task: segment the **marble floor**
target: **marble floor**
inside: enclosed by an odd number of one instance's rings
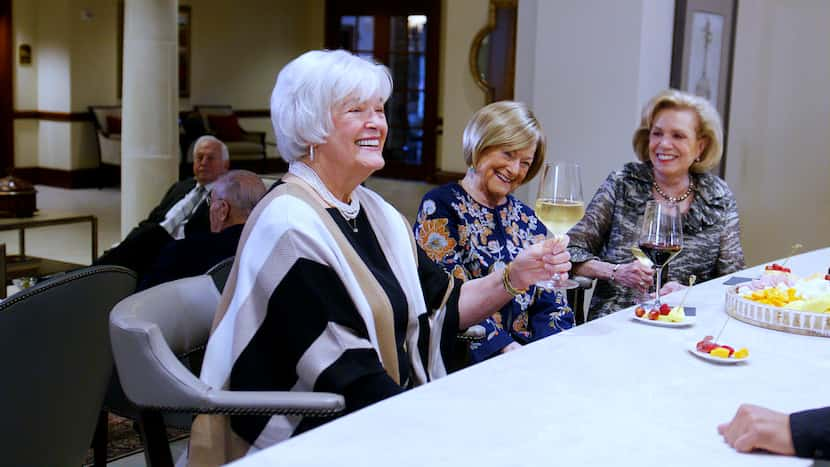
[[[70,190],[38,185],[37,203],[39,209],[46,211],[72,212],[95,215],[98,219],[98,237],[99,253],[120,240],[120,193],[118,189],[82,189]],[[52,226],[26,230],[26,252],[31,255],[88,265],[91,261],[89,223],[60,226]],[[412,222],[415,217],[422,196],[434,186],[419,182],[402,181],[378,178],[370,178],[365,185],[376,191],[395,206]],[[108,465],[119,467],[145,467],[143,452],[119,459]],[[19,250],[17,232],[0,232],[0,242],[6,242],[7,254],[16,254]],[[186,446],[186,440],[181,440],[170,445],[175,460]]]

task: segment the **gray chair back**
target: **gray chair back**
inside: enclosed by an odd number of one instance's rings
[[[202,275],[161,284],[133,295],[118,303],[110,315],[110,332],[114,358],[125,394],[135,404],[143,409],[172,412],[242,414],[278,414],[328,416],[344,409],[345,403],[341,395],[326,393],[265,391],[229,391],[208,386],[183,365],[176,356],[188,353],[206,344],[220,296],[210,275]]]
[[[131,270],[115,266],[94,266],[59,276],[16,294],[0,303],[0,356],[5,377],[0,387],[0,403],[3,407],[3,415],[0,419],[0,454],[3,465],[81,465],[90,445],[113,365],[108,332],[108,314],[116,303],[134,291],[137,277]]]
[[[138,406],[164,409],[190,407],[194,399],[199,399],[200,395],[192,390],[208,391],[209,387],[200,380],[180,362],[176,355],[183,355],[205,345],[208,339],[214,315],[218,305],[220,295],[209,276],[201,275],[161,284],[128,297],[116,306],[110,316],[110,330],[113,351],[123,390],[129,399]]]
[[[223,291],[233,265],[235,257],[232,256],[221,261],[209,269],[205,274],[212,278],[217,290],[221,292]]]

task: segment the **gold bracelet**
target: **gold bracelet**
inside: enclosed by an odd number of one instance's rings
[[[527,288],[521,289],[517,289],[512,285],[510,281],[509,276],[511,265],[509,262],[503,270],[502,281],[505,291],[509,294],[514,297],[525,293],[529,290]]]

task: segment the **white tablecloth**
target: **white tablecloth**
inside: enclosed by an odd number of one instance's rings
[[[697,307],[696,325],[686,328],[663,328],[632,321],[630,308],[467,369],[385,401],[240,460],[233,466],[308,465],[390,466],[629,465],[715,466],[810,465],[809,460],[765,454],[739,454],[724,443],[716,430],[718,424],[730,420],[741,402],[751,402],[787,412],[830,405],[830,339],[767,330],[730,319],[719,341],[751,350],[750,361],[737,365],[715,365],[689,354],[687,347],[707,334],[716,335],[727,318],[724,309],[724,277],[693,287],[686,304]],[[806,275],[830,267],[830,247],[792,258],[789,264],[795,274]],[[761,266],[734,275],[757,277]],[[667,297],[667,303],[677,303],[680,293]]]

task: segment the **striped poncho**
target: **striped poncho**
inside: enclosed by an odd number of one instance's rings
[[[200,377],[210,386],[236,390],[322,391],[344,394],[347,413],[446,374],[445,362],[458,329],[458,294],[460,286],[423,254],[415,245],[407,222],[394,208],[372,191],[360,186],[353,193],[361,205],[356,231],[333,209],[326,210],[321,199],[303,181],[288,175],[285,182],[266,195],[251,215],[242,234],[236,260],[220,302]],[[216,465],[279,442],[322,423],[321,419],[292,416],[202,416],[195,421],[190,449],[190,465]]]

